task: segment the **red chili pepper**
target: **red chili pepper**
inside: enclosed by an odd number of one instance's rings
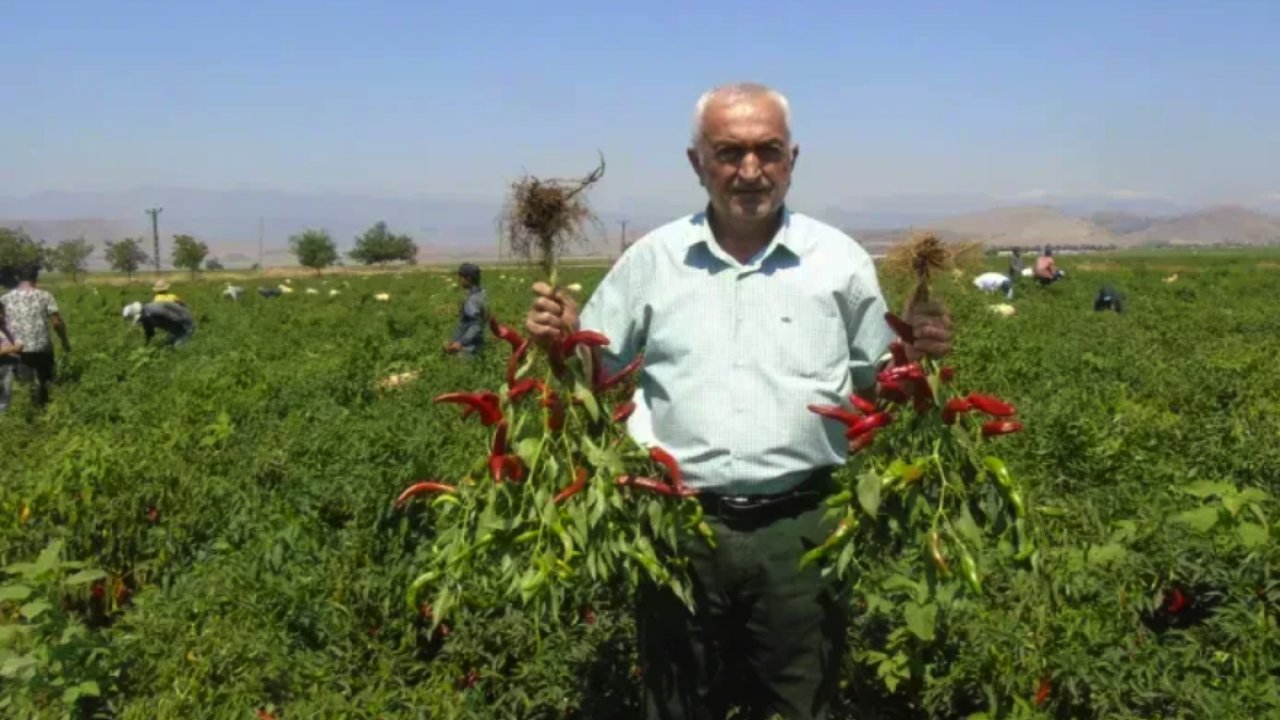
[[[624,423],[633,413],[636,408],[634,401],[628,401],[615,409],[612,415],[612,421],[615,423]]]
[[[682,494],[685,492],[686,488],[681,470],[678,463],[673,456],[662,448],[654,447],[649,450],[650,459],[660,464],[665,468],[670,479],[672,487],[678,492]]]
[[[599,386],[599,391],[604,392],[610,390],[638,370],[643,364],[644,359],[643,355],[637,355],[634,359],[622,368],[616,373],[608,377],[601,382]]]
[[[516,373],[529,348],[529,341],[525,340],[516,348],[508,359],[507,372],[506,377],[508,385],[512,385],[515,381]]]
[[[879,382],[878,391],[880,397],[892,403],[903,403],[907,401],[908,396],[900,383],[895,380],[884,379]]]
[[[889,368],[878,373],[877,377],[882,382],[887,380],[892,381],[900,381],[904,380],[917,381],[923,381],[925,378],[925,373],[918,363],[910,363],[909,364]]]
[[[966,398],[973,407],[984,413],[994,417],[1008,417],[1014,415],[1017,410],[1013,406],[995,397],[976,393],[970,393]]]
[[[1005,421],[993,420],[985,423],[981,426],[981,430],[983,437],[989,437],[1020,432],[1023,428],[1022,423],[1015,421]]]
[[[158,522],[160,517],[160,511],[153,505],[148,507],[146,514],[147,519],[149,523],[154,524]]]
[[[256,712],[258,720],[276,720],[276,716],[272,713],[263,708],[258,708]]]
[[[1172,614],[1179,614],[1188,606],[1189,600],[1180,588],[1174,587],[1169,594],[1166,605],[1168,611]]]
[[[640,488],[661,495],[675,497],[687,497],[695,495],[694,491],[686,489],[678,491],[670,485],[660,480],[646,477],[620,476],[615,481],[615,485]]]
[[[913,400],[913,406],[917,414],[921,415],[928,414],[931,410],[933,406],[931,395],[930,397],[925,397],[917,393]]]
[[[609,346],[610,341],[607,337],[598,332],[590,330],[581,330],[572,333],[565,337],[562,343],[561,349],[564,356],[568,356],[572,354],[579,344],[590,346],[597,347]]]
[[[394,503],[394,507],[401,507],[405,504],[412,498],[417,495],[425,493],[447,493],[456,494],[457,491],[455,486],[433,481],[421,481],[412,485],[403,491],[397,498]]]
[[[1048,677],[1042,677],[1039,682],[1036,692],[1033,698],[1034,704],[1038,706],[1044,703],[1049,697],[1051,693],[1052,687],[1051,683]]]
[[[900,340],[895,340],[890,343],[889,348],[895,366],[900,366],[909,364],[909,359],[906,353],[905,347]]]
[[[940,369],[940,378],[943,383],[948,383],[954,380],[956,372],[953,367],[948,366]]]
[[[579,467],[574,470],[574,480],[553,498],[553,502],[558,504],[578,493],[585,487],[588,479],[586,469]]]
[[[507,342],[514,351],[516,349],[525,342],[524,338],[514,329],[499,323],[492,316],[489,321],[489,326],[493,334],[499,338]]]
[[[957,397],[950,400],[945,406],[942,413],[942,420],[945,424],[949,425],[954,424],[957,414],[971,411],[971,405],[967,399]]]
[[[519,400],[534,389],[540,389],[544,384],[542,380],[533,378],[526,378],[516,382],[508,388],[508,399],[514,402]]]
[[[492,443],[491,450],[491,455],[504,455],[508,452],[507,439],[507,425],[504,420],[498,424]]]
[[[909,344],[915,341],[914,329],[912,325],[903,319],[891,312],[886,312],[884,317],[890,327],[904,342]]]
[[[870,414],[877,411],[877,405],[873,402],[862,397],[856,394],[851,394],[848,398],[855,409],[865,414]]]
[[[102,581],[99,580],[94,582],[91,587],[91,595],[93,599],[101,599],[105,593],[105,587]]]
[[[590,605],[586,605],[583,611],[583,618],[586,625],[594,625],[596,621],[596,615],[593,609]]]
[[[479,680],[479,674],[474,670],[470,670],[459,680],[459,684],[462,689],[469,689],[475,686]]]
[[[837,420],[848,427],[862,419],[861,415],[846,408],[835,405],[808,405],[807,409],[812,412],[821,416]]]
[[[120,583],[116,588],[114,595],[115,599],[117,605],[124,605],[128,600],[131,594],[131,590],[124,584]]]
[[[497,394],[489,391],[478,393],[464,393],[458,392],[441,395],[435,398],[434,402],[446,402],[462,404],[472,409],[480,418],[483,424],[487,426],[494,425],[502,420],[502,413],[499,407]]]
[[[565,418],[565,406],[557,394],[547,386],[543,384],[540,405],[548,410],[546,421],[547,429],[553,432],[558,432],[563,429]]]
[[[893,418],[889,413],[883,412],[878,412],[862,418],[848,428],[846,432],[846,438],[852,440],[858,436],[879,428],[886,426],[892,422]]]
[[[495,482],[500,482],[506,478],[514,482],[522,481],[524,474],[523,464],[517,455],[506,454],[508,455],[492,455],[489,459],[489,467],[491,475]]]
[[[874,440],[878,432],[877,430],[871,430],[855,437],[850,444],[850,451],[854,453],[860,452],[870,446]]]

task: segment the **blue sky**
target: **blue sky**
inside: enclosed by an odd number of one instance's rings
[[[1250,201],[1280,192],[1280,2],[1239,0],[1150,2],[642,2],[440,2],[436,0],[152,2],[97,0],[0,0],[0,158],[0,194],[17,195],[43,190],[114,190],[154,184],[220,189],[349,190],[381,194],[495,197],[521,169],[551,175],[586,171],[602,148],[611,166],[598,196],[604,205],[687,202],[700,192],[683,158],[693,101],[704,88],[727,81],[749,79],[772,83],[791,97],[802,155],[794,193],[810,203],[856,206],[863,197],[980,192],[1008,198],[1033,198],[1043,193],[1156,195],[1192,201]]]

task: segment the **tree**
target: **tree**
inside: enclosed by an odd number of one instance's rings
[[[302,266],[314,269],[318,276],[323,269],[332,265],[337,261],[338,257],[336,246],[329,233],[324,230],[307,229],[300,233],[289,238],[290,252],[294,254]]]
[[[175,268],[190,270],[193,280],[209,251],[207,244],[189,235],[179,234],[174,236],[174,241],[172,253],[172,263]]]
[[[43,243],[36,242],[23,230],[0,227],[0,283],[7,287],[16,284],[16,273],[19,268],[33,264],[42,265],[46,258],[46,249]]]
[[[220,271],[225,269],[221,262],[215,257],[213,257],[206,260],[205,265],[206,271]]]
[[[82,237],[78,238],[62,240],[49,254],[49,263],[54,270],[71,276],[73,283],[79,274],[87,272],[87,261],[96,247],[88,242]]]
[[[129,280],[138,268],[149,261],[149,256],[145,253],[139,240],[131,238],[126,238],[117,242],[107,241],[105,252],[105,258],[112,269],[126,273]]]
[[[355,248],[348,254],[351,259],[370,265],[375,263],[382,264],[395,261],[403,261],[409,264],[415,264],[418,247],[408,235],[397,235],[389,231],[385,222],[379,221],[356,240]]]

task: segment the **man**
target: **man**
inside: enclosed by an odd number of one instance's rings
[[[1005,276],[996,272],[988,272],[979,275],[973,279],[974,286],[983,291],[990,293],[998,291],[1003,291],[1007,300],[1013,299],[1013,286],[1011,278]]]
[[[1051,248],[1045,247],[1043,254],[1036,261],[1033,273],[1036,280],[1041,286],[1047,286],[1059,280],[1065,273],[1057,268],[1053,257]]]
[[[182,302],[179,296],[171,291],[171,286],[166,280],[157,280],[153,286],[153,291],[154,295],[152,303],[180,303]]]
[[[11,400],[13,376],[18,365],[22,344],[16,340],[8,329],[5,314],[4,305],[0,303],[0,414],[4,413],[10,405]]]
[[[823,519],[831,469],[845,463],[848,448],[841,429],[806,410],[807,404],[838,404],[853,390],[870,393],[891,336],[883,317],[886,307],[870,255],[842,232],[784,207],[799,149],[791,143],[787,99],[765,86],[745,84],[713,89],[699,100],[688,159],[709,197],[706,211],[668,224],[634,243],[610,270],[580,315],[572,298],[539,282],[525,325],[530,336],[545,347],[579,326],[603,332],[612,341],[601,357],[613,369],[643,351],[646,359],[628,429],[637,442],[665,447],[681,463],[686,481],[697,490],[717,539],[715,551],[702,542],[687,545],[697,614],[689,614],[675,597],[650,585],[637,598],[637,624],[646,716],[652,720],[720,716],[733,705],[794,720],[825,718],[838,684],[848,608],[833,580],[824,580],[815,565],[799,571],[799,557],[833,530]],[[946,354],[950,346],[950,322],[938,306],[907,309],[917,340],[907,351],[911,357]]]
[[[489,303],[487,295],[481,285],[481,272],[477,265],[470,263],[463,263],[459,268],[457,274],[461,287],[467,294],[460,310],[459,321],[451,339],[445,346],[445,352],[452,354],[461,354],[468,357],[473,357],[482,351],[489,314]]]
[[[1098,294],[1095,298],[1094,307],[1095,312],[1111,310],[1117,313],[1123,313],[1124,295],[1117,292],[1115,288],[1109,285],[1103,285],[1100,289]]]
[[[1008,276],[1011,282],[1015,284],[1022,275],[1025,268],[1025,264],[1021,254],[1020,248],[1014,247],[1011,251]]]
[[[143,326],[146,343],[150,343],[154,336],[157,328],[164,330],[169,334],[164,343],[167,346],[176,347],[186,343],[194,335],[195,323],[192,313],[185,305],[177,303],[146,303],[134,302],[123,308],[123,317]]]
[[[36,286],[40,265],[32,264],[18,269],[19,285],[0,298],[14,341],[21,344],[19,377],[25,380],[35,379],[33,394],[36,405],[45,405],[49,398],[49,388],[55,377],[55,359],[50,334],[50,327],[58,335],[64,352],[71,352],[65,324],[61,317],[54,295]]]

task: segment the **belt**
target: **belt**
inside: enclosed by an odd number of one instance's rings
[[[832,468],[824,468],[815,471],[792,489],[774,494],[728,495],[719,493],[703,491],[696,495],[706,514],[728,521],[765,522],[808,510],[820,503],[832,490]]]

